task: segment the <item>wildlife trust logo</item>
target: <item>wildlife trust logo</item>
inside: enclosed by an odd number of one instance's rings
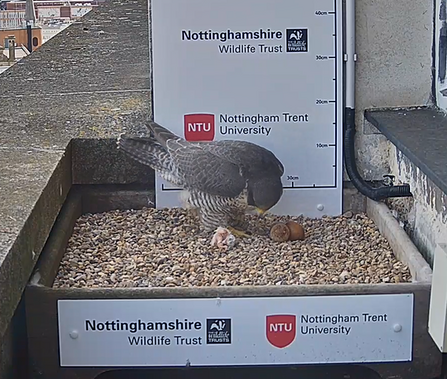
[[[296,315],[271,315],[266,317],[266,337],[269,342],[274,346],[278,348],[284,348],[288,346],[295,340],[296,332]]]
[[[308,29],[286,29],[286,52],[308,52]]]
[[[215,118],[214,114],[188,114],[184,116],[184,131],[185,139],[192,142],[203,141],[213,141],[215,136]]]
[[[219,319],[207,319],[207,330],[206,328],[207,336],[207,344],[231,344],[231,319],[227,318],[221,318]]]

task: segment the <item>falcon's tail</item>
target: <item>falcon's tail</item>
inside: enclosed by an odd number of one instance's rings
[[[175,173],[172,166],[171,157],[163,147],[152,138],[144,137],[125,137],[124,135],[120,135],[117,141],[118,148],[122,150],[133,159],[141,163],[150,167],[158,172],[167,180],[176,183],[178,180],[174,177]]]
[[[157,123],[151,121],[148,126],[153,133],[156,140],[164,147],[166,146],[166,142],[171,139],[177,140],[181,138],[162,126]]]

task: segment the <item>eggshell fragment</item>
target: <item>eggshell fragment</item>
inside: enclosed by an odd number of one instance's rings
[[[284,242],[288,240],[289,240],[290,234],[290,229],[286,224],[282,223],[276,223],[271,227],[270,232],[270,237],[273,241],[278,242]]]

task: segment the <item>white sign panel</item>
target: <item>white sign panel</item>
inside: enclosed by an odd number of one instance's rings
[[[342,98],[342,23],[341,0],[152,0],[151,7],[154,120],[189,141],[203,141],[229,139],[250,141],[272,150],[285,166],[285,173],[282,178],[284,194],[280,202],[270,211],[277,214],[304,215],[312,217],[341,214],[342,210]],[[180,190],[156,176],[156,208],[180,206],[179,194]]]
[[[125,300],[58,300],[60,352],[60,366],[111,366],[206,366],[292,364],[412,361],[413,295],[408,294],[389,295],[259,298]]]

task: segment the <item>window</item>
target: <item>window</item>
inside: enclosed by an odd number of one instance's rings
[[[436,29],[436,37],[435,42],[436,56],[435,65],[437,73],[435,80],[436,92],[436,98],[438,106],[443,109],[447,109],[447,77],[446,73],[447,63],[447,4],[446,0],[441,0],[438,7],[435,27]]]

